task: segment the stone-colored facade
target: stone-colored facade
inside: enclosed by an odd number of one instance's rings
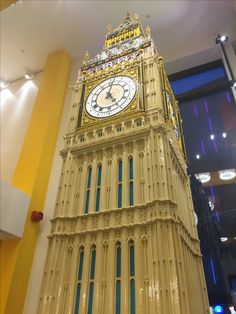
[[[106,37],[106,46],[109,51],[111,40],[138,27],[140,31],[136,35],[141,38],[140,45],[127,54],[111,59],[98,60],[93,64],[87,62],[81,70],[79,78],[74,87],[71,117],[68,132],[65,137],[65,146],[61,153],[63,164],[57,200],[49,242],[49,247],[39,305],[37,313],[122,314],[130,313],[145,314],[153,313],[168,314],[190,314],[208,313],[208,300],[195,221],[188,176],[186,170],[185,156],[177,102],[175,100],[163,67],[163,59],[158,56],[148,28],[145,34],[138,21],[128,16],[122,26],[113,32],[114,36]],[[132,77],[137,85],[136,95],[127,108],[111,118],[95,119],[88,115],[85,108],[86,98],[97,84],[107,78],[118,74]],[[118,184],[122,187],[122,206],[118,206]],[[91,275],[92,252],[96,252],[94,275]],[[120,265],[121,273],[117,273],[117,257],[118,247],[121,255]],[[130,271],[131,265],[131,246],[134,253],[134,273]],[[89,189],[89,212],[85,214],[86,200]],[[122,177],[119,181],[119,161],[122,161]],[[131,205],[130,186],[131,180],[133,185],[133,200]],[[131,296],[131,280],[135,283],[134,287],[135,295]],[[130,178],[130,159],[132,159],[133,174]],[[117,280],[121,288],[119,297],[117,295]],[[98,187],[98,171],[101,171],[101,181]],[[99,210],[96,205],[99,190]],[[90,170],[91,182],[87,185]]]

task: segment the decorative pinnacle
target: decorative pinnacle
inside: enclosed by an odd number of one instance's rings
[[[145,31],[148,36],[150,36],[151,32],[151,29],[148,25],[146,28],[146,31]]]
[[[139,20],[139,16],[136,12],[134,15],[134,20],[137,21]]]
[[[108,34],[109,33],[113,32],[112,31],[112,26],[109,24],[107,27]]]
[[[88,51],[87,51],[84,53],[83,64],[86,64],[89,60],[90,56]]]

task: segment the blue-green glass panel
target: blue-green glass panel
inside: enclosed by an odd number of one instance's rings
[[[98,170],[97,185],[97,186],[101,186],[101,179],[102,171],[102,167],[103,166],[99,165]]]
[[[118,279],[121,275],[121,247],[117,247],[117,256],[116,271],[116,276]]]
[[[130,245],[130,276],[134,276],[135,274],[135,268],[134,253],[134,245]]]
[[[75,314],[78,314],[79,312],[80,297],[81,286],[80,282],[77,286],[76,296],[75,309]]]
[[[98,212],[100,208],[100,187],[97,188],[96,199],[96,212]]]
[[[132,279],[130,281],[130,314],[135,314],[135,281],[136,280]]]
[[[94,287],[94,283],[92,282],[91,281],[89,288],[89,294],[88,309],[88,314],[92,314],[93,298]]]
[[[130,185],[130,206],[133,206],[134,204],[134,194],[133,185],[133,181],[131,181],[129,185]]]
[[[121,301],[120,297],[121,293],[121,284],[120,280],[117,280],[116,283],[116,314],[120,314],[121,312],[121,307],[120,309]]]
[[[91,280],[94,279],[95,271],[95,266],[96,256],[96,252],[94,249],[92,252],[91,267],[90,278]]]
[[[120,182],[118,185],[118,208],[121,208],[122,206],[122,185]]]
[[[83,250],[80,254],[79,268],[78,279],[79,280],[83,279],[82,278],[83,263],[84,258],[84,254]]]
[[[90,188],[91,184],[91,179],[92,169],[90,166],[88,169],[88,175],[87,188]]]
[[[133,161],[132,157],[129,161],[129,176],[130,180],[133,180]]]
[[[121,182],[122,180],[122,160],[119,160],[118,167],[118,181]]]
[[[86,197],[85,208],[84,212],[87,213],[88,213],[89,205],[90,194],[90,190],[87,190]]]

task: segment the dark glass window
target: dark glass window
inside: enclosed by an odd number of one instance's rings
[[[75,309],[75,314],[78,314],[79,312],[80,299],[81,285],[82,275],[83,269],[84,253],[83,249],[80,250],[79,261],[78,277],[77,284],[76,294]]]
[[[120,303],[121,297],[120,299],[121,293],[121,284],[120,280],[117,280],[116,283],[116,314],[120,314],[121,312],[121,307],[120,309],[121,301]]]

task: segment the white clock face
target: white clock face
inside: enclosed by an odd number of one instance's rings
[[[93,117],[100,118],[105,118],[110,117],[118,113],[126,108],[130,103],[134,97],[136,92],[136,86],[135,81],[131,78],[127,76],[116,76],[108,79],[104,81],[99,84],[92,90],[87,99],[86,104],[86,110],[89,115]]]

